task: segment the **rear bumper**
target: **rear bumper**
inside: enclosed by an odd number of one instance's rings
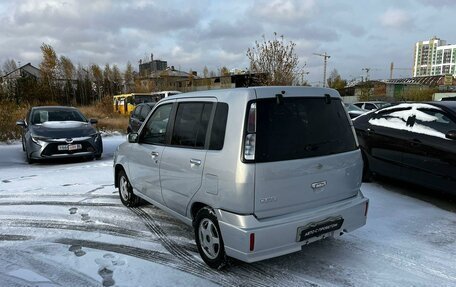
[[[327,237],[337,237],[346,232],[350,232],[365,225],[366,221],[366,207],[368,200],[360,191],[357,196],[349,199],[321,207],[317,209],[259,220],[254,215],[240,215],[217,209],[216,211],[227,255],[234,258],[247,262],[253,262],[283,255],[301,250],[302,246]],[[323,221],[329,218],[334,218],[341,216],[344,220],[342,225],[339,229],[320,236],[315,237],[299,242],[297,240],[297,236],[298,228],[313,223]],[[250,234],[255,233],[254,251],[250,251]]]

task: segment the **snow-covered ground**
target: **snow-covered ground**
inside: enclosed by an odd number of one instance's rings
[[[122,205],[113,186],[112,155],[116,146],[126,139],[122,136],[104,137],[105,152],[101,161],[70,161],[27,165],[20,144],[0,145],[0,286],[249,286],[456,286],[456,214],[417,199],[396,192],[377,183],[363,184],[362,191],[371,199],[367,226],[337,239],[328,239],[306,246],[300,252],[252,264],[236,262],[223,271],[216,271],[206,267],[197,253],[191,229],[151,205],[128,209]]]

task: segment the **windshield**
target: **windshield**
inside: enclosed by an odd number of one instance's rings
[[[153,97],[150,95],[135,95],[134,98],[134,104],[137,104],[135,105],[142,103],[150,102],[154,102],[155,101]]]
[[[380,103],[376,103],[376,104],[380,110],[380,108],[382,108],[387,107],[392,105],[390,103],[382,102]]]
[[[358,111],[365,112],[365,110],[364,110],[359,107],[352,104],[344,103],[346,104],[344,104],[348,111]]]
[[[75,121],[86,122],[87,120],[78,110],[74,109],[51,109],[47,110],[43,109],[34,110],[31,117],[31,124],[40,124],[49,121]]]

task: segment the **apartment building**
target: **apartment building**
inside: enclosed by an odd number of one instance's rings
[[[413,75],[414,77],[421,76],[450,75],[456,76],[456,45],[448,45],[445,40],[442,40],[434,36],[433,38],[427,41],[420,41],[415,44]]]

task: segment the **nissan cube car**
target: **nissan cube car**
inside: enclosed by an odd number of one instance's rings
[[[129,134],[128,141],[119,146],[114,157],[115,186],[119,189],[120,198],[125,206],[137,206],[143,199],[166,211],[194,228],[196,244],[203,260],[212,268],[221,268],[230,256],[246,262],[253,262],[301,250],[302,246],[327,237],[336,237],[365,225],[369,200],[360,191],[363,163],[352,125],[337,90],[303,87],[254,87],[179,94],[158,102],[137,133]]]

